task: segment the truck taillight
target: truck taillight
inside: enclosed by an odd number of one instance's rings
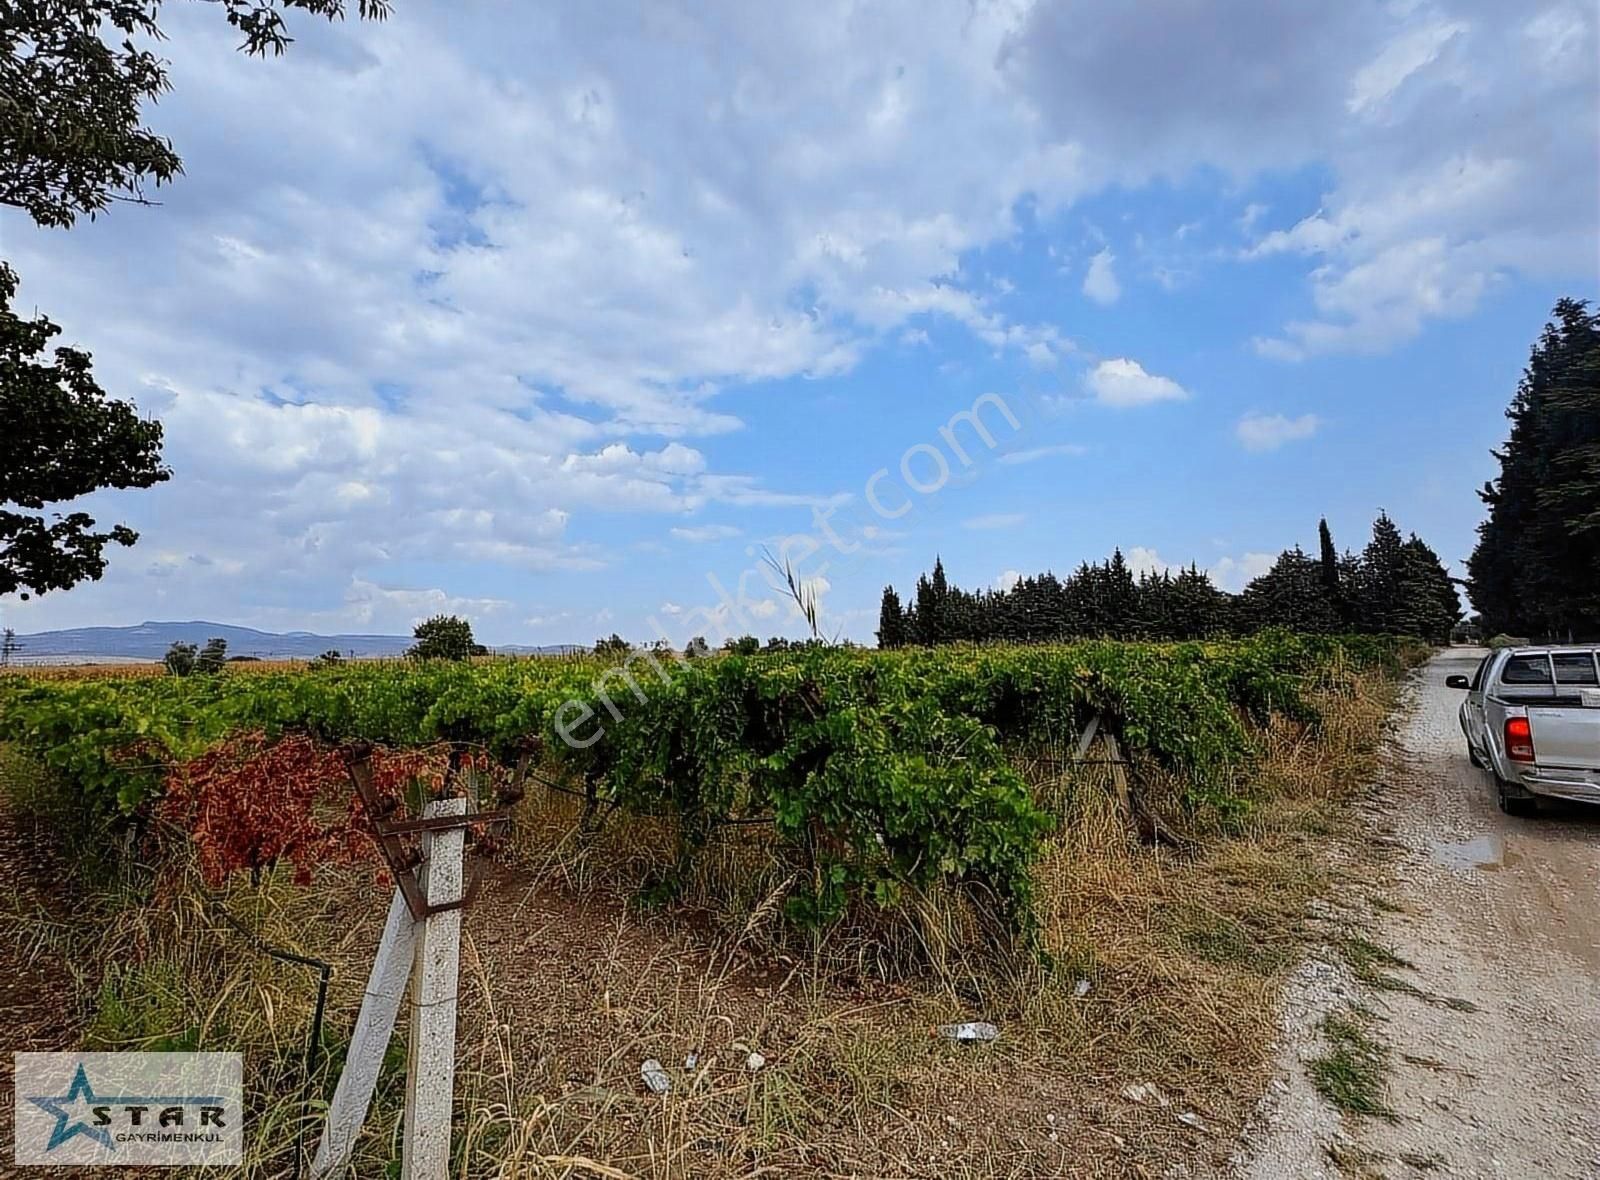
[[[1530,723],[1526,717],[1510,717],[1505,724],[1505,745],[1508,758],[1513,761],[1524,762],[1535,762],[1535,756]]]

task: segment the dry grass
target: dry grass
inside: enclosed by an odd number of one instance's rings
[[[1141,844],[1094,770],[1034,784],[1063,820],[1035,879],[1044,940],[1053,963],[988,953],[974,909],[949,896],[922,897],[890,922],[862,917],[821,936],[796,935],[779,921],[790,872],[772,862],[762,828],[725,828],[669,906],[641,906],[637,883],[674,862],[675,835],[667,823],[619,816],[586,833],[578,825],[580,803],[563,794],[529,793],[509,855],[467,918],[461,990],[456,1175],[478,1177],[1030,1176],[1159,1175],[1176,1159],[1199,1171],[1221,1166],[1265,1081],[1278,987],[1309,936],[1307,910],[1337,885],[1336,839],[1355,823],[1347,800],[1367,775],[1394,686],[1371,678],[1349,695],[1328,698],[1318,735],[1281,722],[1266,735],[1267,757],[1240,789],[1252,802],[1243,819],[1182,812],[1169,805],[1176,785],[1142,774],[1145,797],[1193,842],[1187,852]],[[90,900],[78,925],[7,911],[0,936],[83,964],[84,1040],[100,1045],[182,1042],[245,1049],[258,1104],[251,1177],[285,1175],[299,1101],[297,1066],[313,998],[309,973],[264,960],[214,913],[220,904],[265,940],[335,962],[327,1060],[314,1085],[325,1096],[355,1013],[385,901],[365,874],[342,874],[306,891],[279,880],[238,884],[210,903],[187,874],[131,896],[124,890]],[[357,1175],[384,1175],[398,1143],[399,1042],[358,1156]],[[1001,1025],[1001,1040],[989,1046],[955,1046],[932,1035],[935,1024],[979,1017]],[[665,1099],[644,1092],[638,1066],[648,1056],[664,1062],[675,1084]],[[1154,1081],[1161,1098],[1135,1102],[1123,1089]],[[1177,1121],[1193,1110],[1204,1131]],[[751,1050],[768,1062],[752,1073]]]

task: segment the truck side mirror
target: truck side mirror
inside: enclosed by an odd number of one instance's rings
[[[1455,689],[1470,690],[1470,681],[1468,677],[1464,675],[1452,675],[1447,677],[1446,682],[1446,687]]]

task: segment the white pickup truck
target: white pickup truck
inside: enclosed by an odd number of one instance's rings
[[[1468,690],[1459,715],[1472,763],[1493,773],[1501,810],[1517,815],[1533,811],[1540,796],[1600,804],[1600,653],[1598,646],[1552,646],[1508,648],[1486,656],[1472,677],[1448,676],[1447,686]]]

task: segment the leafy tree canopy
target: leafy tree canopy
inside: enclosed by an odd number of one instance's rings
[[[163,185],[183,170],[170,141],[143,124],[143,108],[170,89],[165,63],[149,46],[162,38],[158,22],[162,0],[15,0],[0,21],[0,203],[24,210],[42,226],[70,226],[79,215],[95,216],[115,201],[147,202],[146,187]],[[291,41],[283,12],[293,9],[332,20],[344,16],[345,0],[220,0],[227,22],[242,34],[241,50],[253,56],[280,55]],[[381,19],[389,13],[389,0],[358,0],[362,18]]]
[[[171,475],[160,459],[162,426],[139,417],[131,403],[110,399],[93,378],[88,353],[60,346],[47,356],[47,345],[61,330],[46,318],[22,319],[11,308],[17,285],[14,273],[0,262],[0,420],[6,424],[0,435],[0,594],[22,591],[24,595],[68,588],[84,579],[99,579],[105,568],[104,548],[109,544],[132,545],[138,534],[122,524],[97,532],[95,519],[83,512],[45,514],[46,506],[64,503],[103,488],[150,487]]]
[[[208,640],[195,659],[195,671],[202,673],[215,673],[221,671],[226,661],[227,640],[217,637]]]
[[[175,640],[170,646],[163,661],[169,673],[176,676],[187,676],[194,671],[198,648],[193,644]]]
[[[438,615],[416,624],[413,635],[416,641],[406,654],[415,659],[464,660],[484,653],[486,649],[475,642],[469,621],[458,616]]]

